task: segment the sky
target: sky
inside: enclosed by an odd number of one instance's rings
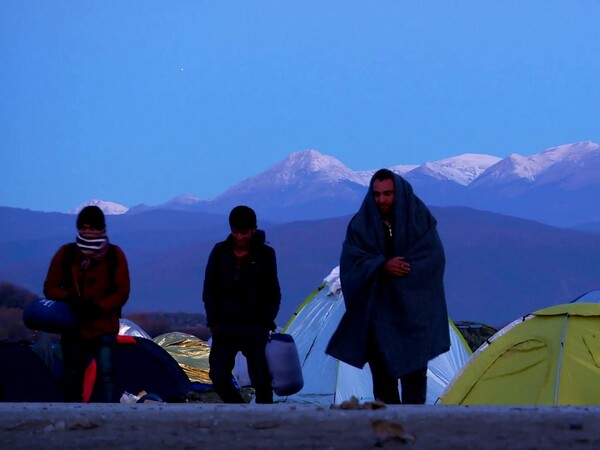
[[[271,0],[179,0],[0,0],[0,206],[64,212],[94,198],[130,206],[139,204],[158,205],[184,193],[208,199],[286,159],[293,152],[312,149],[337,158],[353,170],[369,170],[403,164],[419,164],[467,153],[482,153],[503,157],[515,152],[527,156],[555,146],[581,141],[600,142],[600,1],[592,0],[437,0]]]

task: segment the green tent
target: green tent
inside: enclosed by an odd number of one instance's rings
[[[517,320],[500,330],[475,352],[463,368],[442,393],[439,400],[441,404],[450,405],[600,405],[600,304],[584,302],[558,305],[540,310]]]

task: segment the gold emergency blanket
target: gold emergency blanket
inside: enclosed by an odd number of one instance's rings
[[[208,343],[193,335],[180,332],[171,332],[155,337],[153,340],[167,351],[178,363],[192,382],[200,382],[206,384],[212,384],[209,375],[209,358],[210,348]]]

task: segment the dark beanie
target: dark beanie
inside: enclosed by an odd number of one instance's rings
[[[85,206],[79,213],[76,224],[77,229],[81,229],[83,225],[88,225],[96,230],[104,230],[106,226],[104,214],[100,208],[96,206]]]

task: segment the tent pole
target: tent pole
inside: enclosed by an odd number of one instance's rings
[[[558,363],[555,389],[554,406],[558,405],[558,400],[560,381],[561,374],[564,349],[566,338],[567,327],[570,316],[568,312],[565,317],[564,322],[560,345]]]

